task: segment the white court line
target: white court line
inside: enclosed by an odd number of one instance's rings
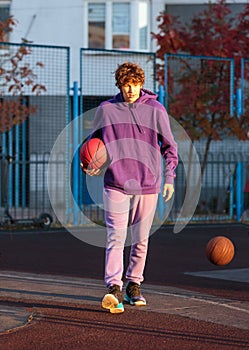
[[[28,276],[24,275],[10,274],[0,273],[0,277],[12,279],[25,280],[29,281],[46,282],[57,284],[61,283],[64,284],[75,284],[81,286],[89,286],[87,285],[94,287],[101,287],[101,284],[99,284],[88,282],[83,282],[72,280],[66,280],[58,279],[55,277],[48,278],[40,277]]]
[[[16,314],[16,310],[13,311],[5,309],[0,309],[0,313],[4,313],[17,315]]]
[[[187,299],[195,301],[203,302],[209,304],[221,306],[234,310],[244,312],[249,314],[249,310],[245,309],[230,305],[229,304],[217,301],[213,301],[206,299],[195,297],[189,297],[185,295],[178,294],[165,292],[160,292],[147,289],[146,290],[146,291],[152,294],[154,294],[166,296],[173,296],[175,297]],[[232,299],[231,302],[234,302]],[[225,300],[229,301],[228,299]],[[210,297],[209,295],[208,297]]]
[[[207,295],[203,295],[203,297],[183,295],[185,294],[179,294],[171,292],[162,292],[150,289],[144,286],[144,291],[153,294],[164,296],[169,296],[173,297],[186,299],[219,306],[237,311],[243,312],[249,314],[249,310],[239,307],[228,304],[228,302],[234,302],[233,300],[225,299],[219,299],[218,297],[214,296]],[[33,275],[28,276],[23,273],[14,273],[12,274],[8,272],[6,273],[0,273],[0,277],[12,279],[16,279],[24,281],[24,280],[32,282],[33,281],[42,282],[46,282],[54,284],[60,283],[65,284],[71,285],[73,284],[81,286],[92,287],[103,289],[100,281],[99,285],[98,283],[79,281],[75,280],[75,278],[72,280],[63,279],[62,280],[61,275],[58,279],[56,276],[50,278],[44,277],[37,277]],[[209,300],[210,297],[218,299],[217,301]],[[182,292],[184,292],[184,289],[178,289]],[[187,293],[189,294],[190,292],[188,289]],[[199,296],[202,293],[198,293]],[[191,292],[192,294],[195,292]]]

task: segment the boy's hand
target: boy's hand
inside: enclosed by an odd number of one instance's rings
[[[173,184],[164,184],[163,191],[163,195],[165,202],[166,202],[171,199],[172,196],[174,192],[174,188]]]
[[[83,163],[80,163],[80,166],[83,172],[84,172],[88,175],[91,176],[95,176],[99,175],[101,171],[99,170],[101,169],[96,169],[84,168],[84,167]]]

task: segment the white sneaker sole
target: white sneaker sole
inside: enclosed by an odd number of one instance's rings
[[[139,300],[139,301],[134,302],[126,295],[125,294],[124,301],[126,302],[130,304],[130,305],[139,306],[146,306],[146,301]]]
[[[112,294],[107,294],[103,297],[102,302],[102,307],[110,310],[110,313],[120,313],[124,312],[124,308],[122,303],[119,303],[116,297]]]

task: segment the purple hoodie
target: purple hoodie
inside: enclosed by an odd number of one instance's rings
[[[104,142],[108,152],[110,162],[105,172],[104,179],[104,184],[105,188],[114,189],[129,194],[151,194],[161,192],[162,172],[162,155],[164,159],[164,183],[173,184],[175,175],[175,169],[178,163],[177,146],[171,131],[168,115],[163,105],[157,101],[157,95],[149,90],[142,89],[140,98],[132,104],[124,102],[121,92],[112,99],[101,103],[96,112],[94,123],[94,130],[90,137],[100,137]]]

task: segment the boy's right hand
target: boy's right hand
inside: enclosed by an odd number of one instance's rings
[[[95,169],[85,168],[83,164],[84,163],[80,163],[80,166],[83,172],[84,172],[88,175],[91,176],[95,176],[99,175],[101,171],[99,170],[101,169]]]

